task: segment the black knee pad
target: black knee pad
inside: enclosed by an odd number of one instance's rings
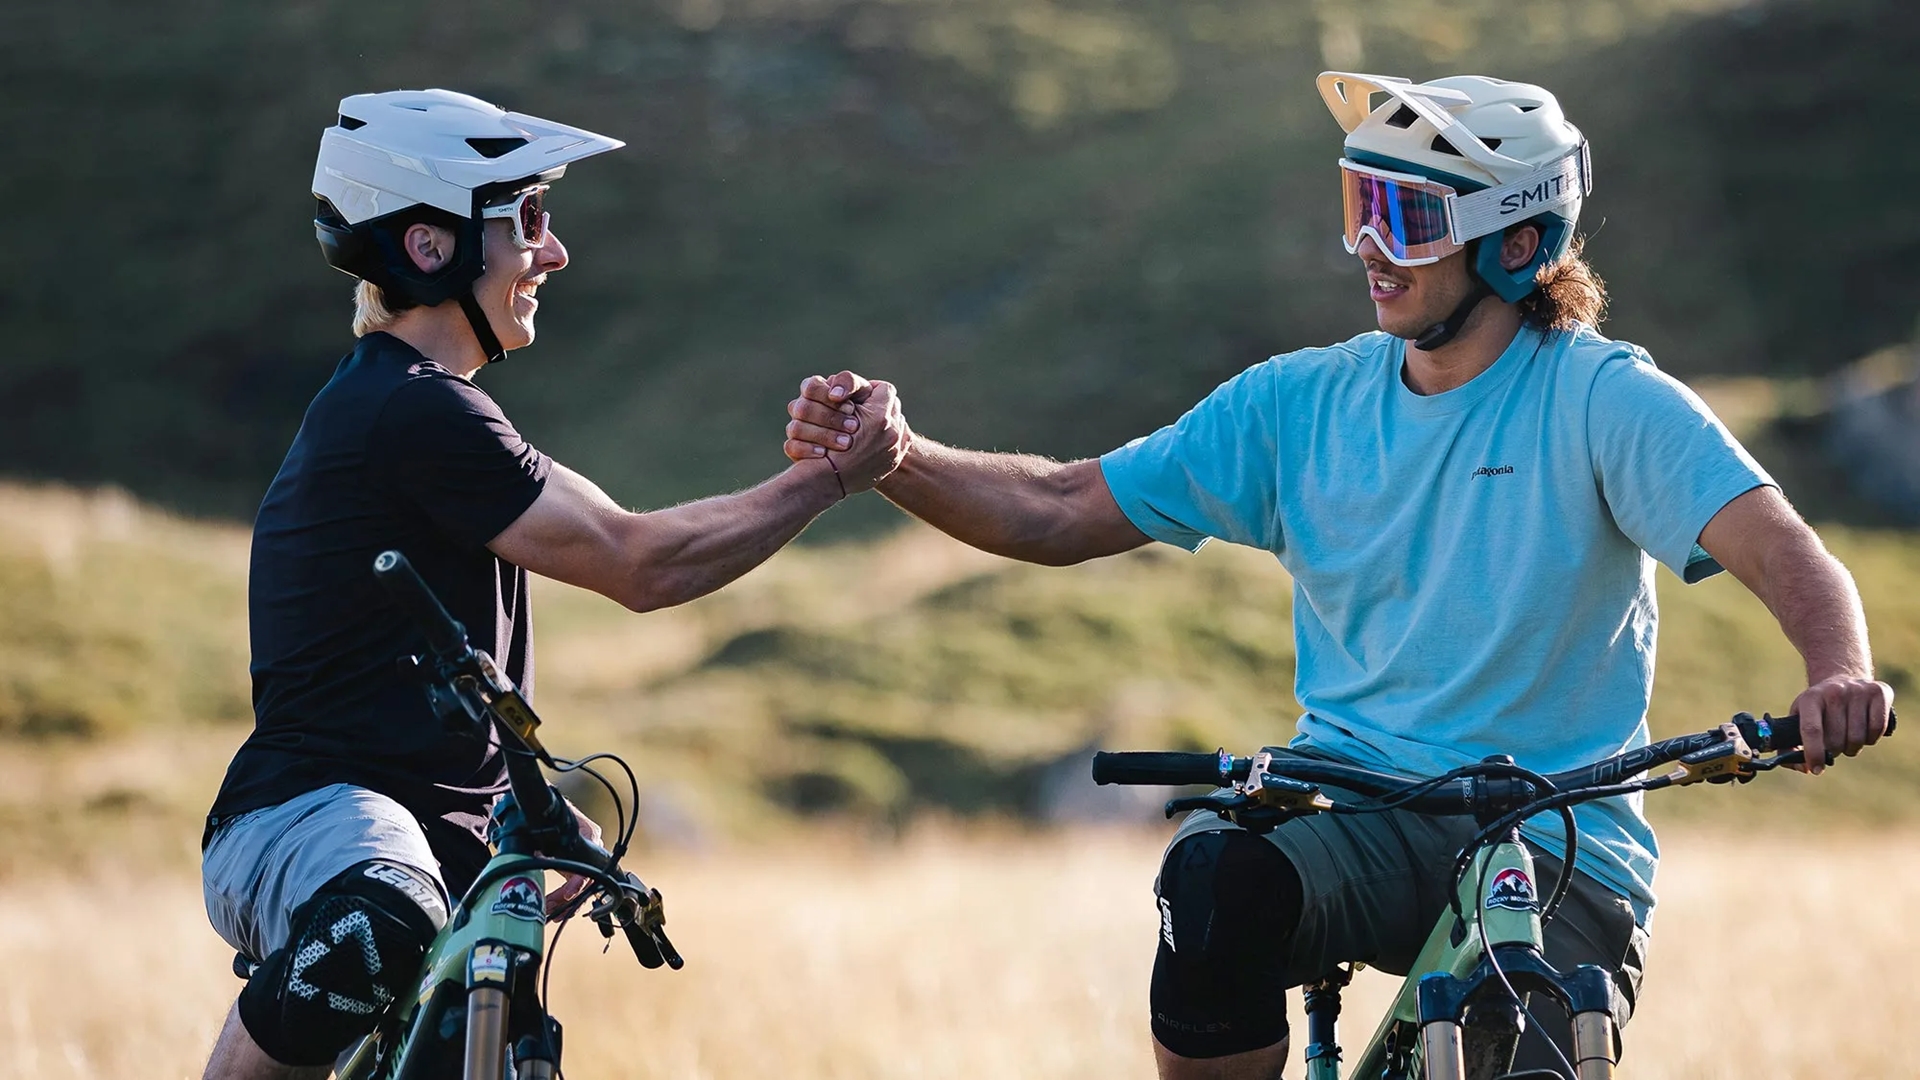
[[[1152,1030],[1160,1045],[1183,1058],[1215,1058],[1267,1047],[1288,1036],[1284,992],[1277,974],[1302,912],[1302,886],[1293,864],[1268,841],[1238,830],[1221,830],[1191,835],[1174,846],[1163,861],[1158,890],[1162,929],[1151,984]]]
[[[355,1039],[369,1032],[381,1007],[410,989],[428,947],[448,914],[437,883],[409,868],[379,859],[354,865],[324,885],[291,915],[289,941],[261,963],[238,998],[240,1020],[256,1044],[273,1059],[288,1066],[316,1066],[330,1063]]]

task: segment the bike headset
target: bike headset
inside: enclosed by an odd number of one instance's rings
[[[1356,253],[1363,236],[1371,236],[1389,261],[1401,266],[1425,265],[1464,249],[1471,290],[1448,317],[1425,330],[1412,344],[1432,350],[1454,340],[1477,305],[1490,295],[1515,304],[1534,292],[1539,269],[1562,258],[1571,247],[1581,205],[1593,186],[1586,138],[1565,118],[1554,95],[1541,87],[1480,76],[1455,76],[1416,84],[1404,78],[1326,71],[1316,79],[1321,96],[1346,133],[1342,167],[1344,242],[1348,253]],[[1530,262],[1511,271],[1500,264],[1500,244],[1481,240],[1524,222],[1540,229],[1540,244]]]
[[[314,228],[322,251],[330,266],[379,287],[391,311],[433,306],[456,298],[489,364],[506,355],[471,287],[484,273],[483,210],[498,201],[559,178],[571,162],[623,146],[622,141],[582,129],[499,108],[471,96],[440,89],[350,95],[340,101],[337,122],[323,131],[311,189],[318,202]],[[456,235],[454,257],[437,272],[420,271],[402,248],[404,233],[416,222],[444,227]]]

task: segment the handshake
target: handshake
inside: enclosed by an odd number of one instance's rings
[[[830,466],[847,496],[874,488],[905,461],[915,437],[906,423],[895,388],[888,382],[871,382],[847,370],[830,377],[810,376],[801,384],[799,397],[789,402],[784,452],[794,463],[823,460]]]

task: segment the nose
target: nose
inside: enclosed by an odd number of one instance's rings
[[[549,224],[544,240],[535,253],[536,265],[541,273],[550,273],[566,267],[569,259],[567,250],[558,238],[556,233]]]
[[[1355,250],[1355,255],[1368,263],[1390,261],[1385,258],[1384,253],[1370,233],[1362,234],[1360,241]]]

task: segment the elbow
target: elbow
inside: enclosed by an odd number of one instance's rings
[[[1008,539],[995,554],[1042,566],[1063,567],[1079,564],[1112,552],[1095,542],[1088,529],[1069,515],[1050,515],[1047,519],[1030,521],[1031,527]]]
[[[1044,543],[1033,548],[1024,557],[1025,561],[1048,567],[1068,567],[1089,561],[1103,553],[1079,549],[1055,542]]]
[[[675,549],[662,545],[656,531],[639,527],[643,515],[625,515],[621,523],[624,527],[610,537],[605,549],[606,566],[611,570],[608,588],[596,589],[634,613],[647,613],[683,603],[699,594],[686,591],[692,583],[675,570]]]
[[[643,614],[682,604],[692,597],[674,588],[667,575],[654,568],[638,567],[627,575],[625,586],[614,598],[632,613]]]
[[[643,614],[659,610],[672,605],[646,589],[634,588],[626,591],[615,599],[631,613]]]

